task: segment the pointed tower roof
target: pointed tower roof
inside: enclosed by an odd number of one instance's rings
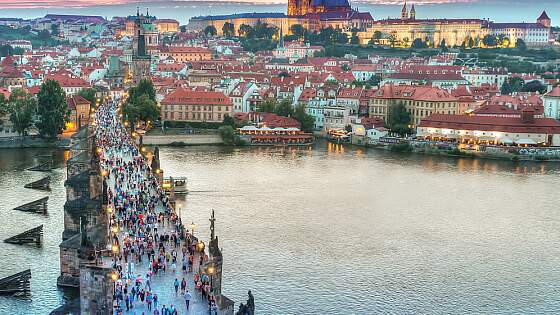
[[[415,6],[416,5],[412,4],[410,12],[413,13],[411,12],[415,12]]]
[[[404,13],[405,11],[408,12],[407,5],[407,4],[406,0],[404,2],[404,4],[402,10]]]
[[[539,20],[551,20],[549,16],[547,15],[546,10],[544,10],[541,15],[538,19]]]
[[[5,67],[14,66],[14,60],[13,58],[9,53],[2,61],[0,64],[0,67]]]

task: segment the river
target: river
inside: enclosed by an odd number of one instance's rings
[[[386,313],[465,314],[556,313],[560,312],[560,212],[558,192],[560,185],[560,165],[549,163],[521,163],[415,155],[398,155],[383,151],[339,146],[319,141],[313,149],[200,147],[162,148],[160,152],[165,176],[188,176],[190,193],[178,202],[184,222],[197,224],[194,235],[209,238],[209,217],[213,208],[217,214],[216,230],[224,256],[223,293],[238,303],[246,299],[247,290],[251,289],[255,297],[257,314],[363,314]],[[0,205],[4,221],[0,230],[0,237],[4,238],[40,224],[45,224],[45,246],[38,248],[0,243],[0,253],[3,263],[2,276],[30,267],[33,273],[31,299],[0,298],[0,314],[8,314],[15,309],[24,309],[26,314],[44,314],[62,302],[67,295],[56,288],[56,278],[59,272],[59,244],[62,233],[65,171],[62,167],[53,171],[52,192],[46,193],[21,188],[24,184],[39,178],[45,174],[24,170],[36,163],[41,150],[3,150],[0,154],[0,190],[6,198]],[[16,206],[49,194],[49,217],[11,211]],[[55,158],[60,167],[64,166],[64,156],[59,152]]]
[[[560,168],[557,164],[507,162],[414,155],[397,155],[382,151],[345,147],[319,142],[314,150],[283,148],[246,148],[236,149],[211,147],[164,148],[161,152],[162,166],[167,175],[188,176],[190,192],[181,207],[184,220],[199,225],[195,233],[208,236],[210,210],[215,208],[217,219],[216,226],[224,256],[223,293],[238,302],[245,301],[247,288],[253,290],[258,314],[327,314],[417,313],[443,314],[488,313],[560,313],[560,209],[559,204]]]

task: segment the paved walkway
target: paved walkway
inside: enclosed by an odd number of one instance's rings
[[[155,303],[152,304],[152,309],[148,311],[148,304],[136,298],[127,312],[124,299],[118,301],[122,312],[115,311],[115,314],[153,314],[168,315],[161,313],[164,305],[168,307],[172,305],[178,314],[209,314],[208,302],[195,288],[193,272],[182,272],[183,254],[181,249],[185,241],[181,240],[178,247],[174,248],[173,242],[165,242],[166,254],[176,249],[177,261],[175,271],[169,261],[165,272],[161,270],[153,275],[148,257],[148,250],[144,249],[139,263],[134,254],[128,254],[129,263],[124,260],[125,238],[133,245],[136,239],[140,240],[139,244],[145,244],[155,237],[154,228],[156,228],[159,236],[176,232],[176,226],[167,215],[161,224],[153,219],[166,210],[162,198],[162,192],[159,185],[150,185],[155,181],[138,149],[117,116],[114,108],[105,104],[98,111],[96,116],[98,141],[101,149],[101,166],[105,171],[109,195],[109,205],[115,212],[113,227],[120,226],[113,243],[118,244],[120,259],[116,262],[110,257],[104,258],[104,265],[109,266],[119,265],[122,269],[121,276],[116,285],[124,290],[125,284],[129,293],[138,281],[141,289],[158,296],[157,309]],[[188,312],[181,288],[176,294],[174,284],[176,279],[180,282],[185,278],[188,292],[192,295]],[[193,270],[198,270],[199,254],[195,252]],[[158,242],[153,242],[156,256],[158,255]],[[117,206],[122,207],[126,206],[117,212]],[[149,276],[151,285],[146,284]],[[148,202],[136,202],[141,199]],[[118,196],[125,196],[121,200]],[[129,229],[132,223],[133,230]]]

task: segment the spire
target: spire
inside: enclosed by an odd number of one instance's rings
[[[137,17],[139,17],[140,13],[138,5],[137,8]]]
[[[149,17],[149,10],[150,9],[146,8],[146,17]]]
[[[210,220],[209,220],[211,224],[210,225],[211,236],[211,240],[214,240],[215,236],[215,228],[214,224],[216,220],[215,217],[214,213],[214,209],[212,209],[212,214]]]
[[[280,48],[284,48],[284,44],[283,29],[283,22],[282,22],[280,27],[280,31],[278,47]]]
[[[415,6],[413,3],[410,11],[409,19],[410,18],[411,20],[415,20],[416,16]]]
[[[404,3],[401,13],[401,19],[404,20],[408,19],[408,9],[406,0],[404,2]]]

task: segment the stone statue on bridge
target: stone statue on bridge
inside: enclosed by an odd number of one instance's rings
[[[246,304],[241,303],[237,312],[236,315],[254,315],[255,311],[254,298],[250,290],[248,292],[248,298]]]

